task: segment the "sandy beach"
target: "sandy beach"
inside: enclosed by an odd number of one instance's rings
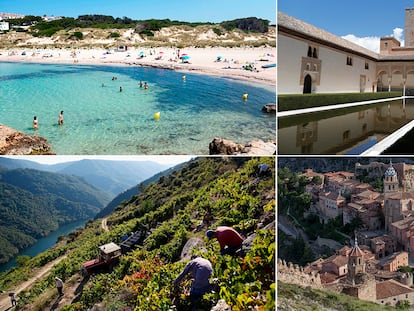
[[[175,48],[129,48],[125,51],[114,49],[108,50],[95,48],[91,49],[57,49],[53,48],[39,49],[29,49],[17,48],[5,50],[0,50],[0,62],[21,62],[44,63],[111,65],[120,65],[143,66],[169,69],[178,71],[205,74],[252,81],[276,86],[276,67],[262,68],[262,66],[276,63],[276,49],[269,47],[250,48],[246,47],[235,48],[213,47],[211,48],[184,48],[179,50]],[[181,55],[188,55],[187,63],[178,58],[178,51]],[[254,70],[247,70],[242,67],[250,64]]]

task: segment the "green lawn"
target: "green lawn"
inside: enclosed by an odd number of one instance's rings
[[[347,103],[371,100],[377,99],[397,97],[402,96],[401,92],[380,92],[376,93],[340,93],[318,94],[292,94],[278,95],[278,112],[284,111],[316,107],[324,106]]]

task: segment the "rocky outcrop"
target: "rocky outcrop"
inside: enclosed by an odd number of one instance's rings
[[[263,106],[262,111],[268,113],[276,113],[276,104],[267,104]]]
[[[217,302],[216,306],[215,306],[210,310],[213,311],[231,311],[231,307],[222,299],[221,299]]]
[[[243,149],[243,145],[235,143],[235,142],[221,138],[216,138],[212,139],[214,140],[209,144],[209,154],[212,155],[233,155],[239,153]]]
[[[233,142],[233,141],[215,137],[209,145],[209,154],[212,155],[255,155],[259,156],[264,155],[276,155],[276,143],[272,141],[268,142],[265,142],[261,140],[252,141],[244,145]]]
[[[189,239],[184,246],[181,253],[180,259],[184,261],[187,260],[189,260],[192,254],[192,250],[194,249],[201,250],[201,252],[205,252],[207,251],[204,245],[204,241],[202,239],[194,237]]]
[[[44,138],[39,136],[33,136],[22,133],[12,129],[4,125],[0,124],[0,155],[37,155],[52,154],[51,146],[48,141]]]

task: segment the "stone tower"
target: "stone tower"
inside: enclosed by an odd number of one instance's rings
[[[348,273],[347,277],[350,282],[355,286],[355,285],[357,281],[357,275],[361,273],[365,273],[365,266],[364,257],[363,259],[364,254],[360,248],[359,248],[357,240],[357,238],[355,235],[355,241],[354,246],[351,251],[348,258]]]
[[[384,174],[383,185],[384,183],[384,198],[386,199],[391,195],[398,192],[399,190],[399,186],[398,177],[396,172],[392,165],[392,162],[390,162],[389,166]]]
[[[405,13],[405,47],[414,47],[414,8],[406,8]]]

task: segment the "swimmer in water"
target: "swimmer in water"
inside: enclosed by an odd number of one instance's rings
[[[58,125],[63,125],[63,121],[64,123],[63,119],[63,115],[64,111],[61,111],[58,118]]]
[[[38,129],[38,121],[37,116],[34,116],[33,123],[33,127],[34,129]]]

